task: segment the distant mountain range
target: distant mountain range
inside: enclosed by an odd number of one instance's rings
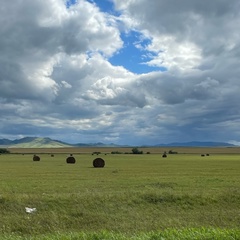
[[[156,146],[167,146],[171,147],[169,146],[180,147],[229,147],[233,146],[232,147],[236,146],[236,145],[228,143],[222,142],[204,142],[194,141],[190,142],[180,143],[178,142],[166,144],[161,144]]]
[[[4,139],[0,139],[0,147],[17,148],[52,148],[73,147],[133,147],[129,145],[118,145],[111,143],[113,144],[105,144],[100,142],[96,143],[91,143],[87,144],[83,143],[71,144],[57,140],[54,140],[50,138],[29,137],[25,137],[23,138],[14,140]],[[166,144],[149,145],[141,146],[137,146],[140,147],[232,147],[236,146],[236,145],[223,142],[200,142],[192,141],[194,142],[190,142],[180,143],[178,142]]]
[[[25,137],[23,138],[14,140],[4,139],[0,139],[0,146],[4,147],[21,148],[54,148],[71,147],[71,145],[57,140],[53,140],[49,138],[28,137],[27,137]]]

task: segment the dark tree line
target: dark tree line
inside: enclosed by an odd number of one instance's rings
[[[132,151],[133,154],[143,154],[143,151],[141,151],[137,148],[133,148]]]
[[[0,149],[0,154],[3,154],[10,153],[7,149],[1,148]]]

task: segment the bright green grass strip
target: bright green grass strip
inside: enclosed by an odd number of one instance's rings
[[[163,231],[145,233],[141,233],[133,235],[124,234],[105,231],[98,232],[92,233],[85,232],[73,233],[59,233],[43,235],[35,236],[20,236],[13,234],[4,235],[0,235],[0,239],[5,240],[66,240],[79,240],[77,239],[84,240],[236,240],[240,239],[240,229],[231,229],[209,228],[187,228],[183,229],[167,229]]]

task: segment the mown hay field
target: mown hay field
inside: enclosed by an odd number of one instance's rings
[[[107,153],[115,152],[126,153],[132,153],[132,147],[93,147],[95,148],[89,147],[71,147],[67,148],[9,148],[10,153],[65,153],[72,153],[79,154],[96,152]],[[180,154],[207,154],[205,153],[214,154],[240,154],[240,147],[185,147],[145,147],[141,148],[142,147],[138,148],[145,153],[149,152],[157,154],[165,152],[172,150],[179,153]]]
[[[0,233],[1,239],[18,239],[14,236],[51,236],[50,239],[59,234],[68,235],[81,233],[98,234],[92,239],[104,239],[110,236],[122,234],[118,239],[127,239],[138,234],[144,237],[137,239],[162,239],[151,237],[170,228],[181,231],[188,229],[206,232],[210,229],[217,233],[214,229],[221,229],[224,233],[233,231],[236,237],[240,224],[240,156],[237,152],[221,154],[210,149],[205,149],[201,152],[191,153],[168,154],[166,158],[162,158],[162,153],[138,154],[110,154],[103,151],[97,156],[104,159],[106,165],[102,168],[93,168],[93,160],[97,157],[91,153],[99,150],[92,149],[87,153],[71,152],[76,160],[76,164],[67,164],[66,160],[70,152],[61,153],[52,150],[46,153],[40,151],[28,153],[25,148],[25,153],[0,154]],[[36,208],[35,212],[27,213],[24,207]],[[35,153],[40,157],[40,161],[32,161]],[[209,156],[201,157],[201,154],[209,152]],[[86,237],[74,239],[91,239]],[[72,239],[61,237],[57,239]],[[104,236],[103,231],[107,232]]]

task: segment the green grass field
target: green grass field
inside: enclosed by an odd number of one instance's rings
[[[161,154],[145,154],[141,155],[125,154],[102,154],[98,156],[103,158],[106,164],[104,168],[92,168],[92,160],[97,157],[90,154],[74,154],[77,164],[66,164],[67,154],[55,154],[53,158],[48,154],[41,153],[39,162],[32,162],[32,154],[14,154],[0,155],[0,239],[140,239],[240,239],[240,154],[211,154],[207,157],[202,157],[198,154],[174,154],[162,159]],[[27,214],[24,207],[37,208],[36,212]]]

